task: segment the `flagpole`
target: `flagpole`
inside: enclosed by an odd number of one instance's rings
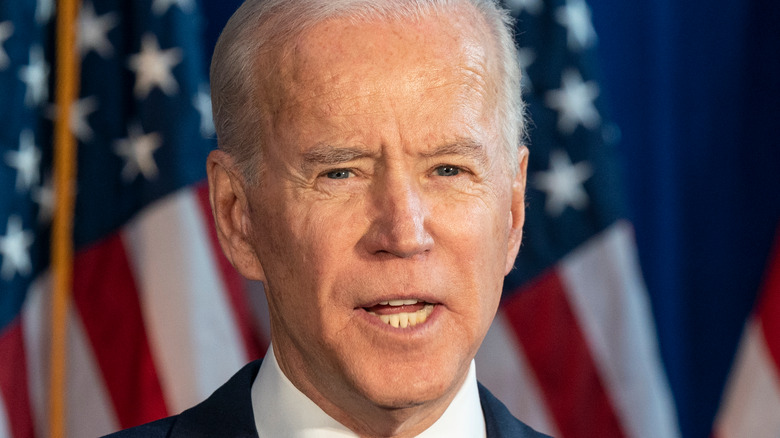
[[[78,98],[80,73],[78,56],[76,50],[76,28],[79,0],[58,0],[56,28],[56,82],[55,101],[58,112],[54,126],[54,183],[56,202],[51,245],[53,281],[50,385],[49,402],[49,430],[52,437],[64,437],[66,429],[67,319],[73,276],[73,221],[75,205],[75,195],[77,143],[70,129],[72,103]]]

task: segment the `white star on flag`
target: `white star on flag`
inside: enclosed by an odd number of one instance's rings
[[[591,11],[584,0],[567,0],[565,6],[560,7],[555,11],[557,21],[567,29],[567,44],[570,50],[577,51],[587,48],[593,45],[597,38],[591,19]]]
[[[44,25],[50,21],[54,13],[55,4],[54,6],[55,0],[37,0],[35,15],[36,22],[40,25]]]
[[[567,69],[562,76],[561,88],[547,92],[545,102],[549,107],[557,110],[559,114],[558,123],[558,129],[565,134],[572,134],[579,124],[589,129],[597,127],[601,120],[600,116],[595,106],[595,100],[599,93],[599,88],[595,82],[591,81],[585,83],[577,70]]]
[[[46,177],[44,184],[33,189],[30,197],[39,205],[38,218],[38,222],[42,224],[49,223],[53,217],[55,204],[55,196],[53,182],[50,177]]]
[[[0,266],[0,277],[9,282],[17,272],[22,275],[27,275],[31,273],[31,265],[29,249],[34,240],[34,233],[23,230],[21,218],[17,214],[9,217],[6,230],[6,234],[0,237],[0,256],[2,256],[2,266]]]
[[[208,88],[204,85],[201,85],[197,94],[193,99],[193,104],[198,112],[199,112],[201,117],[200,130],[201,135],[208,138],[215,133],[215,128],[212,115],[212,110],[211,101]]]
[[[156,178],[158,174],[158,168],[154,159],[153,154],[162,144],[161,136],[157,133],[151,133],[145,134],[139,124],[133,124],[128,129],[128,137],[115,142],[114,150],[116,154],[123,158],[125,162],[121,175],[124,181],[129,183],[135,180],[139,173],[143,175],[148,181]]]
[[[178,85],[172,73],[172,68],[182,61],[182,51],[178,47],[165,50],[160,50],[157,38],[152,34],[145,34],[142,39],[141,50],[138,54],[131,56],[128,62],[129,66],[136,74],[134,93],[139,100],[147,97],[153,87],[158,87],[168,96],[178,91]]]
[[[527,11],[531,14],[535,15],[542,11],[543,7],[542,0],[507,0],[506,4],[513,12],[519,13],[523,11]]]
[[[546,200],[545,209],[550,216],[557,217],[569,206],[576,209],[582,209],[587,206],[589,199],[583,185],[593,174],[592,166],[586,161],[580,162],[574,165],[565,151],[555,150],[551,152],[549,170],[535,173],[533,179],[534,187],[546,193]]]
[[[30,48],[29,61],[29,65],[20,67],[18,75],[20,79],[26,84],[25,103],[28,107],[34,107],[39,105],[48,99],[48,89],[49,67],[45,60],[42,47],[38,45],[35,45]]]
[[[113,47],[108,38],[108,33],[117,25],[119,20],[116,12],[109,12],[98,17],[95,12],[93,4],[89,2],[85,2],[80,10],[79,19],[78,46],[82,58],[86,56],[90,51],[94,51],[105,59],[109,57],[113,54]]]
[[[522,72],[521,81],[522,88],[524,92],[531,91],[533,90],[533,85],[531,81],[530,76],[528,73],[528,68],[532,65],[536,58],[535,52],[529,48],[519,48],[517,51],[517,55],[519,66]]]
[[[92,139],[93,132],[87,120],[88,116],[97,110],[98,104],[97,98],[94,96],[90,96],[78,100],[72,104],[70,126],[71,130],[78,139],[83,142],[86,142]]]
[[[5,70],[8,66],[10,62],[9,58],[6,52],[3,47],[3,45],[7,40],[12,35],[14,30],[13,23],[9,21],[4,22],[0,23],[0,71]]]
[[[152,10],[155,15],[160,16],[164,14],[169,10],[171,6],[176,5],[184,12],[190,12],[194,9],[192,0],[154,0],[152,4]]]
[[[22,193],[32,188],[35,184],[39,183],[39,169],[41,157],[41,153],[36,145],[33,132],[28,129],[24,129],[20,134],[19,147],[19,151],[7,151],[5,155],[5,160],[8,165],[17,170],[16,185],[16,192]]]
[[[97,110],[98,102],[96,96],[89,96],[71,103],[70,121],[69,126],[72,133],[76,136],[79,141],[86,143],[92,139],[94,133],[87,120],[88,116]],[[48,112],[48,117],[53,120],[59,117],[57,105],[51,105]]]

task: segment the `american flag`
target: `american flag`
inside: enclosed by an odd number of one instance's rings
[[[767,269],[763,288],[759,296],[755,310],[746,323],[721,404],[715,422],[712,438],[734,438],[745,437],[772,438],[780,435],[780,317],[780,237],[780,227],[778,227],[774,250]]]
[[[524,96],[531,121],[529,146],[528,203],[524,242],[512,273],[506,279],[501,309],[477,358],[477,376],[521,419],[537,429],[557,437],[623,437],[672,438],[680,435],[672,395],[661,363],[647,293],[641,277],[631,224],[624,217],[616,147],[620,130],[608,121],[595,58],[598,39],[591,21],[591,11],[584,0],[508,0],[504,2],[516,18],[516,38],[521,66],[524,72]]]
[[[96,436],[173,414],[202,400],[243,364],[260,355],[264,343],[250,317],[243,284],[221,256],[213,231],[205,185],[205,157],[215,144],[201,34],[201,17],[195,0],[84,0],[76,21],[81,73],[79,98],[71,104],[71,131],[78,141],[78,177],[73,240],[75,251],[72,295],[67,322],[67,363],[51,363],[51,282],[49,258],[49,238],[54,199],[52,181],[52,121],[56,113],[52,98],[59,79],[53,65],[55,46],[55,0],[32,2],[2,2],[0,10],[0,278],[0,437],[50,436],[49,421],[49,368],[64,365],[68,376],[65,396],[67,436]]]

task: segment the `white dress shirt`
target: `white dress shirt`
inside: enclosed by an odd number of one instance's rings
[[[251,388],[252,405],[259,438],[355,438],[356,434],[332,418],[295,387],[281,370],[275,358],[272,348],[269,349]],[[456,437],[486,438],[486,431],[479,396],[474,363],[472,360],[466,379],[448,408],[436,422],[417,437],[419,438]]]

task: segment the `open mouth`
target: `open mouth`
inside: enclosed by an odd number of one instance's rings
[[[416,299],[399,299],[395,300],[383,301],[373,306],[364,308],[368,313],[377,317],[383,322],[395,328],[405,328],[424,323],[434,310],[435,304]]]

